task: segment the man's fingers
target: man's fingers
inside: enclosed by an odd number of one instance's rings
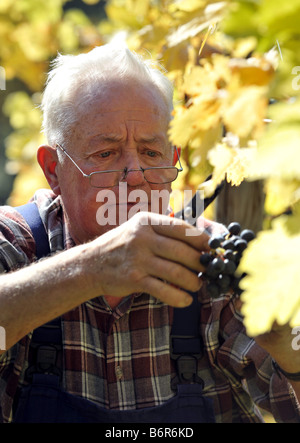
[[[170,217],[161,218],[158,220],[155,218],[153,218],[153,214],[149,214],[149,221],[151,225],[153,230],[158,234],[175,239],[180,240],[200,251],[210,250],[208,244],[209,236],[201,229],[195,228],[184,221]]]
[[[154,297],[159,299],[164,303],[169,305],[173,307],[187,307],[192,303],[193,299],[190,294],[178,288],[172,286],[158,279],[148,276],[143,283],[143,284],[146,289],[146,292],[150,294]]]
[[[198,277],[198,273],[195,273],[181,265],[177,263],[172,262],[156,257],[154,257],[149,263],[149,271],[153,276],[171,283],[184,290],[190,291],[194,292],[199,290],[202,285],[202,281]]]
[[[160,235],[159,237],[152,241],[150,247],[152,252],[156,258],[160,257],[166,260],[170,261],[170,265],[177,263],[179,263],[192,270],[200,272],[204,272],[204,267],[200,263],[200,258],[201,254],[200,251],[182,241],[172,238],[167,237]]]

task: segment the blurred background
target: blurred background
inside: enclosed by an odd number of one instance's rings
[[[41,0],[22,0],[18,1],[0,0],[0,63],[1,69],[0,112],[0,204],[8,203],[15,205],[26,202],[31,196],[36,188],[42,186],[47,186],[37,165],[35,156],[37,147],[42,143],[43,137],[40,132],[41,122],[41,114],[39,109],[46,73],[49,69],[49,64],[58,52],[74,54],[81,51],[88,51],[96,45],[101,45],[103,41],[98,25],[105,17],[105,2],[101,1],[63,0],[52,0],[48,3]]]

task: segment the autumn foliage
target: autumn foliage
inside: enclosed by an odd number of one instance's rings
[[[37,146],[43,142],[40,126],[39,104],[46,71],[52,58],[59,52],[77,53],[112,40],[120,44],[127,44],[129,48],[162,64],[175,87],[175,107],[169,131],[170,141],[182,147],[182,160],[185,170],[176,187],[196,190],[210,173],[213,177],[201,187],[208,196],[224,178],[233,186],[238,186],[244,180],[264,179],[266,196],[265,211],[268,222],[249,247],[240,266],[248,275],[243,281],[244,320],[250,335],[268,331],[275,320],[282,324],[289,322],[293,326],[300,325],[300,305],[298,264],[300,260],[300,161],[298,144],[300,139],[300,53],[298,49],[300,34],[300,0],[271,2],[267,0],[256,1],[160,0],[110,0],[105,3],[106,18],[95,23],[79,9],[64,11],[65,0],[45,1],[39,0],[2,0],[0,6],[0,26],[1,32],[0,63],[5,69],[8,81],[18,77],[27,88],[22,91],[17,91],[7,97],[3,111],[10,119],[13,131],[6,141],[8,169],[18,173],[10,201],[17,204],[29,198],[37,186],[46,186],[34,160]]]

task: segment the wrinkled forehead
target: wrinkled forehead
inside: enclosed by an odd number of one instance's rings
[[[119,80],[112,80],[94,87],[86,93],[80,88],[74,93],[75,103],[76,123],[74,126],[73,134],[78,141],[84,138],[85,143],[89,138],[101,132],[117,134],[121,127],[126,124],[129,126],[135,126],[135,130],[140,130],[145,135],[151,136],[151,132],[159,133],[167,138],[167,132],[170,119],[170,112],[162,93],[156,88],[148,84],[135,83],[129,81],[123,82]]]

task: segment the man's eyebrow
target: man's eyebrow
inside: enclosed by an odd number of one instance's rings
[[[164,136],[160,135],[156,135],[150,136],[145,135],[137,138],[136,141],[139,143],[145,143],[148,145],[153,146],[164,147],[168,146],[168,140],[166,140]]]
[[[108,134],[99,134],[95,136],[92,137],[89,141],[89,145],[95,145],[93,144],[105,141],[103,142],[118,142],[122,140],[122,136],[118,134],[110,133]]]
[[[163,141],[163,137],[158,136],[154,135],[156,136],[142,136],[137,139],[138,142],[143,142],[151,144],[160,143]]]
[[[90,139],[88,145],[92,147],[103,142],[106,143],[117,143],[123,140],[123,139],[122,135],[118,134],[110,133],[108,134],[100,134],[95,136]],[[139,137],[137,137],[136,142],[141,143],[139,142],[146,143],[152,145],[165,145],[165,141],[163,136],[157,135],[143,135]]]
[[[87,148],[88,152],[92,151],[98,147],[105,144],[106,145],[115,144],[113,143],[118,143],[122,140],[122,136],[117,134],[111,134],[113,133],[109,134],[99,134],[90,138],[87,144]]]

